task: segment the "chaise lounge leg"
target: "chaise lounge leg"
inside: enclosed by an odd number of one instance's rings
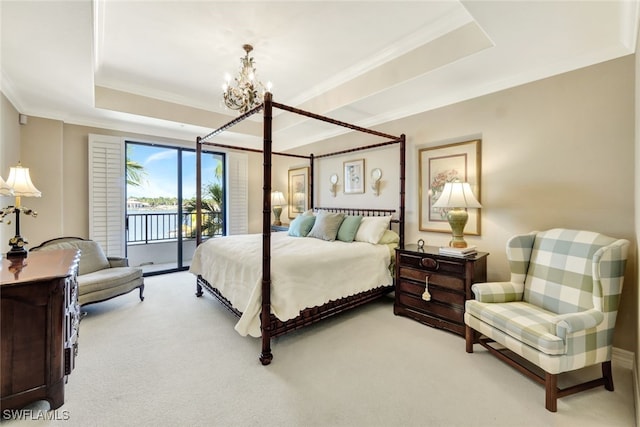
[[[144,292],[144,284],[142,284],[141,286],[140,284],[139,291],[139,295],[140,301],[144,301],[143,290]]]
[[[465,332],[466,352],[469,353],[473,353],[473,344],[477,342],[477,340],[476,331],[467,325],[465,325]]]
[[[558,375],[545,372],[545,395],[546,401],[545,408],[551,412],[557,412],[557,400],[558,396],[557,379]]]
[[[607,361],[602,363],[602,371],[604,382],[605,389],[610,391],[614,391],[613,377],[612,374],[611,361]]]

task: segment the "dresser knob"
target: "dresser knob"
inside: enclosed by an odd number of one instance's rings
[[[425,258],[427,257],[420,259],[420,265],[425,268],[432,269],[436,269],[438,268],[438,264],[436,259],[430,258]]]

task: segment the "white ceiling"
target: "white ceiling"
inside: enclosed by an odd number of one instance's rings
[[[629,54],[635,51],[638,20],[638,1],[280,1],[126,1],[122,0],[28,1],[0,1],[1,26],[0,89],[22,114],[58,119],[65,122],[189,140],[207,133],[238,115],[221,104],[221,87],[226,73],[236,74],[245,43],[253,44],[258,79],[272,82],[275,101],[366,127],[379,126],[383,132],[385,122]],[[336,128],[310,122],[299,116],[280,114],[274,121],[274,138],[280,151],[335,135]],[[255,119],[224,134],[229,142],[260,145],[261,124]]]

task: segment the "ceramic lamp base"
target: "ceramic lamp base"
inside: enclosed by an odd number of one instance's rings
[[[282,211],[282,207],[278,206],[274,207],[273,206],[273,211],[275,219],[274,220],[273,225],[282,225],[280,218]]]
[[[468,214],[466,210],[458,208],[455,208],[450,210],[447,214],[447,218],[449,223],[452,230],[452,238],[449,244],[450,247],[459,248],[467,248],[467,243],[464,239],[464,228],[468,220]]]

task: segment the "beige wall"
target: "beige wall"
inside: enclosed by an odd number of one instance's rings
[[[5,181],[8,177],[9,171],[11,166],[15,166],[20,160],[20,128],[18,116],[18,112],[2,93],[0,93],[0,175]],[[8,242],[11,237],[15,235],[15,228],[13,224],[6,224],[6,222],[0,224],[0,253],[6,252],[9,248]],[[0,206],[5,207],[14,204],[14,197],[0,196]],[[8,216],[7,221],[12,220],[13,216]]]
[[[456,104],[387,124],[380,129],[386,133],[407,135],[406,238],[409,243],[421,238],[431,245],[447,245],[448,234],[420,232],[418,214],[418,149],[482,137],[481,236],[467,236],[466,240],[491,254],[488,259],[488,280],[509,280],[509,272],[504,248],[507,239],[514,234],[557,227],[587,229],[630,240],[632,245],[614,343],[616,347],[636,352],[636,342],[638,294],[637,287],[636,237],[634,219],[634,55]],[[326,147],[341,146],[334,141],[341,138],[344,146],[363,142],[361,137],[354,134],[310,146],[300,152],[327,152]],[[393,176],[396,163],[391,159],[382,169],[386,176]]]
[[[616,347],[636,352],[638,322],[637,263],[634,213],[634,74],[635,60],[634,55],[442,108],[384,125],[380,130],[393,134],[405,133],[408,139],[406,204],[407,208],[406,238],[409,243],[423,237],[431,245],[445,245],[449,239],[447,233],[427,233],[418,231],[418,152],[419,148],[482,137],[482,236],[468,236],[467,241],[489,252],[489,280],[507,280],[509,276],[504,249],[506,240],[513,234],[556,227],[570,227],[587,229],[629,239],[633,243],[614,343]],[[37,242],[56,235],[88,235],[86,139],[89,133],[118,134],[110,131],[64,124],[56,126],[47,120],[30,120],[29,125],[43,129],[22,130],[22,153],[53,177],[62,176],[60,190],[54,183],[45,187],[58,197],[43,197],[38,221],[52,213],[52,225],[32,227],[31,242]],[[397,153],[377,151],[322,160],[317,163],[316,186],[318,204],[346,205],[373,204],[397,207],[396,184],[392,179],[398,172]],[[378,199],[369,191],[361,196],[339,194],[334,200],[327,190],[328,174],[335,172],[342,178],[342,161],[365,157],[367,175],[374,164],[382,169],[387,186]],[[261,230],[262,160],[261,155],[250,154],[250,232]],[[360,136],[351,135],[332,139],[298,151],[319,154],[351,145],[369,143]],[[286,191],[288,168],[305,165],[299,159],[275,158],[273,187]],[[62,134],[60,145],[56,137],[48,139],[55,147],[42,148],[39,142],[45,133],[59,134],[61,128]],[[166,140],[170,143],[194,144],[190,142]],[[59,156],[54,153],[61,145],[63,153]],[[61,224],[56,220],[62,211]]]

